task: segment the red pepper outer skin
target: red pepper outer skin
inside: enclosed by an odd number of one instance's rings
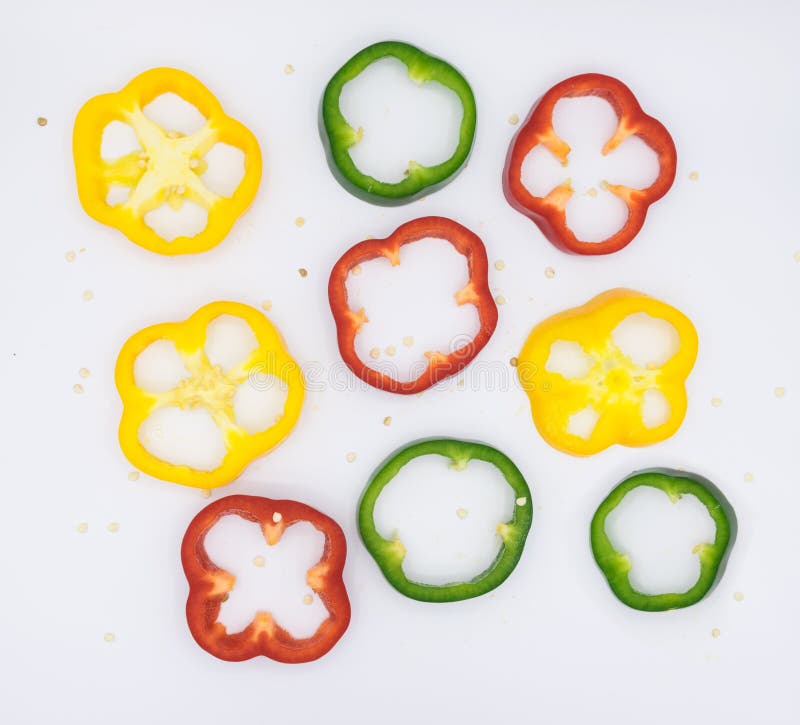
[[[455,374],[467,366],[486,344],[496,328],[498,317],[497,307],[488,285],[488,263],[485,246],[479,237],[467,228],[448,218],[431,216],[413,220],[400,226],[387,238],[362,241],[349,249],[335,264],[330,276],[328,290],[330,305],[337,328],[338,347],[343,360],[353,373],[371,386],[387,391],[402,394],[416,394],[428,389],[439,381]],[[480,324],[478,332],[471,341],[449,354],[433,353],[424,372],[415,380],[399,381],[366,365],[358,356],[355,347],[355,336],[367,318],[363,310],[355,312],[349,307],[346,283],[349,272],[358,265],[378,257],[386,257],[395,265],[399,264],[399,251],[402,246],[429,237],[447,240],[468,261],[469,283],[455,295],[458,304],[474,304],[478,312]]]
[[[661,123],[644,112],[630,89],[618,79],[600,74],[590,73],[572,77],[557,84],[544,94],[534,106],[510,145],[503,174],[503,186],[507,200],[514,208],[534,221],[550,242],[564,252],[588,255],[608,254],[618,251],[631,242],[643,225],[649,205],[664,196],[675,179],[677,160],[675,145],[668,131]],[[554,107],[561,98],[583,97],[596,96],[604,99],[612,106],[619,120],[617,131],[604,147],[603,154],[609,153],[630,135],[636,135],[658,155],[659,174],[653,184],[641,190],[622,186],[610,189],[626,202],[629,213],[625,226],[602,242],[584,242],[579,240],[567,225],[564,196],[550,194],[546,197],[534,197],[522,183],[522,165],[529,152],[539,144],[544,145],[565,165],[570,147],[554,133],[552,118]]]
[[[346,554],[346,541],[340,526],[327,516],[304,504],[288,500],[273,500],[257,496],[231,495],[213,502],[198,513],[188,527],[181,546],[181,559],[189,585],[186,613],[190,630],[198,645],[216,657],[228,661],[242,661],[261,655],[283,663],[299,663],[313,661],[327,653],[337,642],[349,625],[351,610],[342,575]],[[296,639],[266,612],[258,612],[252,622],[241,632],[228,634],[223,624],[217,621],[221,605],[234,583],[233,576],[218,567],[210,560],[204,546],[205,535],[221,517],[232,514],[260,524],[268,543],[276,544],[286,527],[301,521],[309,522],[325,536],[324,552],[320,560],[308,573],[307,582],[328,609],[329,616],[310,638]]]

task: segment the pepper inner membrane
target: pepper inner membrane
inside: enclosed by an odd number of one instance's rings
[[[668,321],[641,312],[628,315],[614,327],[609,338],[598,345],[585,349],[579,341],[559,339],[552,343],[545,367],[546,372],[557,373],[583,390],[587,404],[569,415],[567,432],[584,439],[590,438],[603,411],[619,401],[633,400],[640,408],[644,427],[653,428],[666,423],[671,413],[669,401],[660,388],[660,369],[679,351],[680,339],[677,330]]]
[[[608,185],[621,185],[636,189],[648,188],[656,179],[660,170],[657,153],[636,135],[631,135],[606,155],[602,153],[604,146],[613,136],[619,124],[619,120],[613,108],[605,99],[593,96],[562,98],[554,106],[552,122],[555,134],[571,147],[566,166],[541,143],[530,150],[522,165],[522,183],[531,194],[538,197],[545,197],[552,191],[567,182],[573,191],[565,205],[567,225],[581,242],[602,242],[623,228],[628,218],[628,208],[622,198],[612,192]]]
[[[358,132],[361,128],[361,139],[348,150],[352,160],[361,173],[387,183],[400,183],[408,173],[411,161],[423,166],[432,166],[447,161],[454,153],[458,145],[463,109],[459,98],[452,90],[436,81],[417,82],[411,78],[405,64],[392,56],[374,62],[355,78],[344,85],[340,97],[340,110],[350,126]]]
[[[110,206],[131,206],[134,213],[143,217],[146,225],[168,243],[181,236],[194,237],[207,227],[209,210],[217,198],[232,196],[244,177],[244,151],[226,143],[216,142],[207,150],[200,145],[200,138],[205,132],[207,120],[195,106],[173,93],[165,93],[131,114],[127,122],[113,121],[105,127],[101,143],[101,158],[115,169],[108,175],[109,183],[105,202]],[[197,133],[197,150],[187,153],[179,147]],[[147,128],[150,121],[156,123],[161,134],[151,135]]]
[[[229,634],[241,632],[251,623],[258,612],[268,612],[277,624],[288,631],[295,638],[311,637],[329,614],[323,602],[306,581],[309,572],[323,557],[325,536],[310,523],[301,521],[287,527],[276,544],[269,545],[259,524],[234,514],[224,515],[207,533],[204,542],[206,552],[213,563],[235,577],[234,586],[221,606],[218,618]]]
[[[638,592],[648,595],[686,592],[696,583],[700,574],[698,544],[713,544],[717,528],[704,504],[692,494],[684,494],[674,501],[664,491],[650,486],[640,486],[628,492],[617,507],[608,514],[605,523],[605,530],[615,550],[628,556],[632,565],[628,574],[631,585]]]
[[[406,553],[401,566],[408,580],[423,584],[442,585],[468,581],[492,566],[503,543],[498,532],[498,525],[512,520],[515,504],[514,491],[496,467],[484,461],[470,460],[464,468],[456,467],[450,459],[439,455],[426,455],[415,458],[405,465],[380,493],[373,514],[377,531],[386,540],[400,539]]]
[[[228,450],[223,429],[231,422],[251,435],[272,427],[282,416],[288,392],[287,385],[277,377],[260,372],[258,342],[250,326],[241,318],[231,315],[221,315],[210,322],[206,329],[205,346],[195,355],[181,355],[174,341],[167,339],[156,340],[138,355],[134,364],[134,377],[138,387],[159,397],[159,404],[142,423],[139,429],[139,440],[149,453],[169,463],[187,465],[197,470],[209,471],[219,467]]]
[[[356,353],[365,364],[401,382],[416,380],[429,365],[427,354],[438,351],[447,354],[469,343],[479,331],[480,323],[476,307],[471,304],[458,305],[455,294],[469,283],[468,261],[445,239],[427,238],[402,246],[399,253],[400,263],[393,266],[388,258],[380,257],[361,264],[355,275],[352,269],[346,281],[350,309],[357,311],[363,308],[368,319],[361,327],[355,339]]]

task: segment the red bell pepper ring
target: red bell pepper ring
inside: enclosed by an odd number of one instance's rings
[[[431,216],[410,221],[400,226],[387,238],[362,241],[349,249],[335,264],[330,276],[328,290],[330,305],[337,328],[338,347],[343,360],[353,373],[371,386],[387,391],[402,394],[415,394],[428,389],[439,381],[455,374],[467,366],[486,344],[496,328],[498,317],[497,307],[488,285],[488,264],[485,246],[479,237],[467,228],[448,218]],[[355,266],[379,257],[387,257],[393,266],[400,265],[400,247],[426,238],[446,239],[468,261],[469,283],[455,294],[457,305],[472,304],[477,308],[480,325],[478,332],[471,341],[448,354],[437,352],[426,353],[428,363],[424,371],[414,380],[400,381],[365,364],[359,357],[355,348],[355,336],[368,319],[363,308],[356,312],[349,307],[346,281],[349,273]]]
[[[200,511],[191,522],[184,536],[181,549],[182,563],[189,585],[186,613],[190,631],[200,647],[222,660],[241,661],[260,655],[285,663],[300,663],[315,660],[327,653],[337,642],[348,627],[350,619],[350,605],[342,575],[346,554],[346,541],[340,526],[327,516],[300,502],[243,495],[231,495],[215,501]],[[221,517],[232,514],[259,524],[269,545],[276,544],[287,527],[302,521],[308,522],[325,535],[324,551],[320,561],[307,572],[307,584],[320,598],[328,611],[328,617],[311,637],[297,639],[278,624],[268,612],[260,611],[242,632],[228,634],[224,625],[217,621],[222,602],[226,600],[235,583],[235,577],[212,562],[205,549],[205,536]]]
[[[512,142],[507,157],[503,177],[504,192],[509,203],[516,209],[533,220],[552,244],[566,252],[588,255],[610,254],[629,244],[642,227],[649,206],[666,194],[675,179],[677,160],[675,145],[668,131],[659,121],[644,113],[634,95],[626,85],[613,77],[591,73],[566,79],[547,91],[534,106]],[[641,190],[622,185],[605,184],[606,188],[624,201],[628,208],[628,218],[621,229],[601,242],[581,242],[567,225],[565,208],[574,190],[568,180],[542,197],[532,195],[522,183],[522,165],[529,152],[538,145],[543,145],[566,167],[570,150],[569,145],[555,133],[553,125],[553,110],[559,99],[598,95],[611,105],[619,120],[615,133],[604,145],[602,152],[606,156],[630,136],[635,134],[658,155],[659,174],[650,186]]]

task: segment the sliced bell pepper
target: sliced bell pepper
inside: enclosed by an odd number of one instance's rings
[[[406,203],[437,190],[451,181],[464,166],[470,154],[474,139],[476,124],[476,105],[472,91],[467,81],[453,66],[411,45],[402,42],[388,41],[374,44],[362,50],[345,63],[330,80],[323,94],[320,112],[320,133],[330,168],[335,177],[344,188],[361,199],[380,205],[397,205]],[[413,161],[409,162],[406,178],[396,183],[383,182],[361,172],[352,160],[349,150],[363,138],[364,129],[353,130],[340,110],[340,97],[345,84],[354,79],[375,61],[389,57],[395,58],[407,66],[409,77],[420,85],[431,80],[437,82],[456,93],[461,103],[463,112],[456,149],[449,159],[433,166],[423,166]]]
[[[261,177],[262,161],[259,145],[254,135],[243,125],[225,114],[220,104],[207,88],[188,73],[170,68],[155,68],[138,75],[120,91],[94,97],[83,106],[76,117],[73,135],[73,151],[80,202],[87,213],[98,221],[118,229],[135,243],[151,251],[167,255],[203,252],[219,244],[254,198]],[[165,203],[179,210],[185,198],[197,204],[208,212],[207,226],[195,236],[180,236],[171,241],[163,239],[145,222],[145,214]],[[206,155],[217,142],[239,148],[244,154],[244,177],[230,197],[217,195],[204,184],[202,177],[207,168]],[[206,118],[205,126],[188,136],[162,128],[142,111],[154,99],[166,93],[173,93],[196,107]],[[113,121],[123,122],[133,128],[142,149],[112,160],[105,159],[100,155],[104,129]],[[116,185],[131,189],[127,199],[121,203],[113,205],[107,202],[109,190]]]
[[[217,658],[228,661],[242,661],[261,655],[280,662],[293,664],[313,661],[324,655],[337,643],[349,625],[351,612],[343,577],[346,554],[346,540],[341,528],[333,519],[306,505],[292,500],[273,500],[257,496],[231,495],[213,502],[198,513],[187,528],[181,547],[181,560],[189,586],[186,614],[190,631],[198,645]],[[306,583],[320,598],[329,614],[311,637],[297,639],[277,623],[268,611],[259,611],[245,630],[230,634],[218,619],[222,603],[227,600],[236,583],[234,575],[216,566],[205,550],[205,537],[214,525],[225,515],[236,515],[261,526],[267,545],[276,545],[286,529],[297,522],[309,522],[325,536],[322,558],[307,572]]]
[[[363,241],[350,248],[335,264],[330,276],[328,289],[330,305],[337,328],[338,343],[341,356],[351,371],[361,379],[374,387],[394,393],[409,394],[422,392],[439,381],[457,373],[470,363],[486,344],[496,328],[498,312],[488,284],[488,265],[485,247],[479,237],[465,227],[450,219],[442,217],[424,217],[402,224],[386,239],[371,239]],[[426,238],[445,239],[468,260],[469,283],[454,295],[458,305],[473,304],[479,315],[480,329],[471,341],[448,354],[437,352],[426,353],[428,365],[416,380],[399,381],[384,373],[367,366],[358,356],[355,347],[355,336],[368,320],[364,309],[355,312],[349,307],[346,283],[349,272],[356,266],[373,259],[386,256],[394,267],[400,264],[400,247]]]
[[[667,129],[658,121],[645,113],[629,88],[616,78],[594,73],[575,76],[560,82],[544,94],[536,103],[510,145],[503,176],[504,191],[508,201],[513,207],[536,223],[546,238],[562,251],[587,255],[609,254],[620,250],[633,240],[643,225],[649,206],[667,193],[675,179],[677,159],[675,145]],[[553,112],[556,104],[561,98],[596,96],[604,99],[611,105],[619,120],[615,133],[604,145],[602,154],[609,154],[630,136],[636,135],[658,155],[659,173],[653,184],[643,190],[621,185],[605,183],[605,188],[623,200],[628,208],[628,217],[622,228],[601,242],[586,242],[579,240],[567,224],[566,205],[574,192],[569,179],[543,197],[535,196],[524,186],[522,179],[523,162],[534,146],[543,145],[566,167],[571,147],[556,134],[553,125]]]
[[[277,330],[262,313],[249,306],[234,302],[214,302],[199,309],[185,321],[159,324],[142,329],[126,341],[118,356],[115,372],[116,385],[123,404],[119,433],[120,445],[128,460],[141,471],[160,479],[194,487],[209,489],[224,485],[235,479],[253,459],[266,453],[287,436],[298,420],[304,396],[304,383],[300,367],[289,355]],[[140,428],[150,414],[164,406],[176,406],[182,409],[204,408],[222,432],[227,452],[219,467],[212,470],[199,470],[186,465],[173,464],[150,453],[140,440]],[[249,433],[237,423],[233,405],[237,386],[247,381],[254,374],[275,376],[288,390],[283,410],[272,426],[255,433]],[[221,315],[230,315],[245,320],[259,344],[246,358],[226,372],[209,361],[204,349],[208,325]],[[134,370],[136,359],[149,345],[160,340],[171,341],[182,359],[188,375],[174,388],[165,392],[149,391],[137,386]]]
[[[582,306],[561,312],[540,323],[531,331],[518,357],[517,372],[523,388],[529,397],[533,420],[542,437],[555,448],[576,455],[592,455],[616,443],[631,447],[648,445],[666,439],[676,432],[684,418],[687,405],[685,382],[695,362],[698,346],[697,334],[690,320],[675,308],[641,293],[625,289],[615,289],[602,293]],[[678,336],[678,351],[662,365],[651,363],[637,364],[617,347],[612,336],[615,328],[628,317],[639,312],[672,324]],[[585,358],[585,370],[570,377],[548,367],[552,346],[561,341],[579,345]],[[660,392],[670,407],[665,421],[651,427],[645,424],[643,409],[646,392],[652,390]],[[570,432],[570,417],[587,409],[598,419],[588,436]]]
[[[532,521],[531,492],[522,474],[513,461],[497,449],[481,443],[451,439],[431,439],[410,444],[392,454],[373,475],[360,500],[358,511],[358,525],[362,540],[390,584],[400,593],[415,600],[440,603],[458,601],[479,596],[493,590],[505,581],[515,568],[521,556]],[[379,534],[374,521],[374,510],[380,494],[406,464],[419,456],[437,455],[451,460],[450,466],[462,471],[471,460],[480,460],[492,464],[500,471],[514,492],[515,506],[511,520],[499,523],[496,531],[502,542],[496,559],[490,567],[470,581],[441,585],[430,585],[409,580],[401,567],[407,551],[398,536],[389,541]]]
[[[591,545],[595,560],[617,598],[628,606],[641,611],[663,611],[687,607],[699,602],[714,588],[721,578],[737,533],[737,521],[733,508],[719,489],[703,477],[690,473],[668,469],[650,469],[633,474],[615,487],[599,506],[591,522]],[[634,589],[628,576],[633,564],[626,554],[615,550],[605,530],[606,517],[621,503],[626,494],[640,486],[648,486],[661,490],[675,503],[684,495],[693,495],[706,507],[716,527],[714,543],[699,543],[693,550],[700,562],[700,574],[696,583],[685,592],[648,595]]]

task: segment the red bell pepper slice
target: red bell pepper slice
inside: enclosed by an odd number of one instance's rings
[[[213,502],[198,513],[187,528],[182,544],[181,559],[189,585],[186,613],[190,631],[200,647],[222,660],[241,661],[260,655],[285,663],[299,663],[315,660],[327,653],[336,643],[348,627],[350,619],[350,605],[342,575],[346,554],[346,541],[342,530],[336,522],[311,507],[298,502],[243,495],[231,495]],[[300,521],[308,522],[325,535],[324,551],[320,561],[307,572],[307,584],[320,598],[328,611],[328,617],[311,637],[297,639],[279,625],[268,612],[260,611],[242,632],[228,634],[224,625],[217,621],[221,605],[233,588],[236,577],[212,563],[205,549],[204,542],[207,533],[221,517],[233,514],[260,524],[268,544],[272,545],[278,542],[286,528]]]
[[[414,394],[424,391],[439,381],[455,374],[467,366],[486,344],[496,328],[498,317],[497,307],[488,285],[488,264],[485,246],[479,237],[467,228],[448,218],[431,216],[410,221],[400,226],[387,238],[362,241],[349,249],[335,264],[330,276],[328,290],[330,305],[336,325],[339,350],[345,363],[356,376],[376,388],[400,394]],[[367,365],[359,358],[355,348],[355,336],[368,319],[364,309],[355,312],[349,307],[346,280],[351,270],[358,265],[379,257],[387,257],[393,266],[400,264],[399,250],[402,246],[426,238],[446,239],[468,261],[469,283],[455,294],[457,304],[474,304],[478,312],[480,324],[479,330],[471,341],[448,354],[437,352],[426,353],[428,364],[423,372],[414,380],[400,381]]]
[[[566,252],[588,255],[608,254],[618,251],[631,242],[643,225],[649,205],[664,196],[674,182],[677,160],[675,145],[667,129],[657,120],[644,113],[630,89],[619,80],[605,75],[590,73],[566,79],[547,91],[533,107],[529,115],[512,141],[507,157],[503,177],[504,192],[509,203],[516,209],[533,220],[552,244]],[[529,152],[540,143],[566,166],[571,147],[554,132],[552,116],[555,105],[560,99],[595,95],[607,101],[613,108],[619,120],[616,131],[603,147],[602,154],[609,154],[631,135],[636,135],[658,155],[659,175],[650,186],[642,190],[620,185],[607,184],[606,188],[624,201],[628,208],[628,218],[621,229],[601,242],[584,242],[579,240],[567,225],[565,207],[573,192],[569,180],[555,188],[544,197],[533,196],[522,183],[522,165]]]

